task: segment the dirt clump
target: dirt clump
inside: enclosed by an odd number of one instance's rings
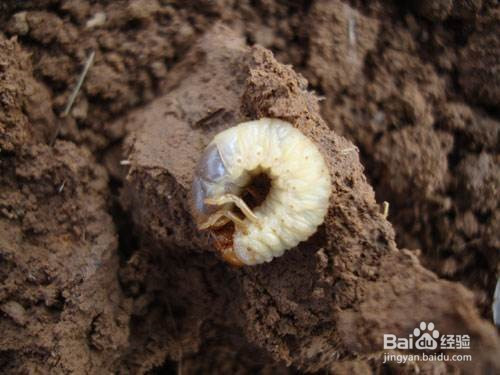
[[[220,302],[223,306],[225,331],[241,331],[250,342],[267,351],[277,360],[307,371],[333,369],[340,360],[374,355],[373,348],[381,346],[382,332],[408,332],[432,311],[433,321],[445,331],[467,328],[486,349],[477,355],[484,368],[496,367],[495,358],[498,343],[495,330],[480,319],[474,310],[472,295],[463,288],[441,280],[423,268],[411,252],[396,249],[392,228],[384,219],[362,172],[362,168],[353,145],[330,130],[322,120],[316,96],[307,91],[307,82],[290,68],[279,64],[270,52],[258,47],[249,48],[227,28],[215,27],[214,31],[207,33],[185,58],[185,62],[169,74],[172,91],[144,108],[133,112],[122,121],[140,124],[128,139],[130,170],[127,179],[125,201],[139,230],[140,241],[149,245],[153,253],[172,260],[164,264],[178,263],[181,256],[188,269],[197,269],[204,279],[213,280],[210,310],[217,311]],[[235,270],[222,263],[214,253],[210,238],[197,235],[188,210],[189,191],[195,163],[215,133],[235,123],[265,116],[281,118],[290,122],[315,141],[325,155],[333,180],[333,194],[324,228],[312,238],[269,264]],[[198,315],[196,326],[205,327],[220,319],[220,314]],[[172,298],[173,310],[179,309],[180,295]],[[197,301],[198,309],[205,309],[203,299]],[[196,261],[197,267],[187,266]]]
[[[97,165],[88,151],[65,141],[58,141],[52,146],[48,144],[49,132],[54,130],[54,117],[50,109],[50,97],[33,76],[27,53],[22,50],[15,40],[8,40],[0,36],[0,88],[2,92],[0,118],[0,258],[0,331],[0,365],[2,373],[39,372],[73,372],[77,373],[110,370],[127,342],[128,328],[128,315],[123,312],[126,304],[116,276],[118,267],[117,240],[113,222],[107,211],[107,176],[103,168]]]
[[[20,48],[19,44],[12,40],[8,40],[0,34],[0,76],[0,84],[2,88],[1,104],[2,108],[2,121],[0,125],[0,149],[4,152],[13,153],[21,148],[31,137],[41,141],[47,141],[54,132],[54,116],[50,106],[51,100],[49,91],[31,75],[32,67],[28,53]]]
[[[325,90],[339,93],[354,81],[360,79],[363,73],[363,62],[368,52],[375,48],[380,25],[377,19],[365,16],[357,10],[340,1],[317,1],[313,5],[309,14],[311,28],[308,32],[310,40],[309,49],[310,56],[307,62],[307,69],[315,73],[311,78],[311,84],[321,87]]]
[[[332,128],[353,141],[358,147],[369,178],[379,199],[390,203],[389,218],[395,225],[398,243],[402,247],[422,250],[419,255],[423,263],[442,276],[462,282],[475,291],[478,305],[486,317],[491,317],[491,302],[497,278],[499,255],[495,245],[500,237],[490,229],[497,225],[498,199],[489,194],[499,185],[495,178],[471,173],[472,163],[483,163],[479,169],[493,175],[498,172],[490,169],[488,160],[497,160],[500,124],[494,108],[497,99],[498,39],[494,31],[499,19],[495,7],[486,2],[441,1],[437,2],[413,2],[410,7],[373,4],[367,7],[351,6],[352,10],[331,14],[328,19],[334,24],[339,14],[356,14],[361,11],[368,24],[379,25],[376,42],[363,54],[358,76],[343,75],[342,85],[333,84],[315,77],[337,77],[339,66],[349,65],[348,53],[343,51],[349,30],[349,25],[336,29],[329,24],[315,23],[312,16],[310,24],[322,29],[308,34],[313,47],[317,36],[329,29],[332,39],[345,41],[329,45],[341,61],[334,65],[323,64],[319,69],[311,64],[327,52],[311,47],[305,74],[326,99],[320,103],[323,116]],[[362,41],[373,37],[366,27],[354,27],[355,39]],[[465,222],[477,224],[471,225],[466,235],[462,229]],[[430,19],[432,23],[422,22],[420,16]],[[353,48],[364,48],[361,42]]]
[[[500,104],[500,37],[499,39],[500,28],[499,24],[500,10],[496,9],[478,20],[476,30],[470,35],[466,45],[460,52],[461,57],[459,65],[459,81],[468,99],[472,102],[477,102],[489,106],[498,108]]]
[[[0,18],[4,31],[9,36],[17,36],[22,44],[28,47],[31,54],[36,78],[50,87],[54,98],[52,105],[54,113],[59,114],[63,111],[81,70],[91,51],[95,52],[94,64],[76,101],[67,125],[61,129],[61,137],[86,146],[95,151],[102,151],[125,136],[125,129],[108,129],[110,121],[131,109],[149,101],[163,92],[166,74],[183,56],[196,39],[202,35],[216,20],[221,20],[244,33],[250,42],[272,48],[285,59],[300,65],[304,54],[303,48],[291,41],[297,38],[297,31],[302,23],[302,13],[308,8],[299,3],[264,2],[261,6],[255,6],[249,1],[237,2],[223,1],[179,2],[124,0],[116,2],[103,2],[50,0],[46,2],[27,2],[9,4]]]
[[[400,195],[402,199],[408,199],[408,193],[419,195],[430,196],[436,191],[443,188],[446,183],[448,164],[447,156],[452,147],[453,137],[446,133],[437,132],[422,126],[407,127],[385,134],[377,144],[375,151],[374,158],[380,165],[378,171],[383,174],[378,180],[389,185],[390,191]],[[425,143],[425,148],[420,146]]]

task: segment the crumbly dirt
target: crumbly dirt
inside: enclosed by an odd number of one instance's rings
[[[388,1],[197,1],[129,0],[94,2],[84,0],[5,1],[0,4],[0,332],[0,373],[278,373],[328,371],[332,373],[498,371],[498,335],[490,323],[492,295],[500,268],[499,206],[500,160],[499,4],[492,0]],[[327,158],[335,187],[327,222],[313,238],[271,264],[236,271],[219,260],[208,237],[196,231],[188,210],[189,186],[200,151],[215,133],[242,120],[266,116],[287,119],[318,143]],[[473,365],[434,362],[402,365],[380,363],[382,333],[408,334],[420,320],[432,320],[442,333],[470,333],[472,340]],[[96,58],[68,117],[60,117],[88,56],[94,50]],[[389,223],[380,213],[380,202],[389,201]]]
[[[48,144],[45,132],[54,131],[54,116],[47,100],[50,96],[34,78],[29,57],[14,40],[8,41],[2,36],[0,40],[0,84],[2,88],[0,120],[1,125],[0,189],[0,309],[2,316],[0,320],[0,364],[3,373],[88,373],[114,370],[113,364],[127,345],[130,315],[124,313],[127,303],[116,276],[118,270],[117,237],[107,202],[109,195],[107,174],[104,168],[96,163],[89,151],[68,141],[58,140],[52,145]]]
[[[491,318],[491,301],[499,270],[500,256],[498,226],[499,199],[497,195],[500,171],[499,165],[500,127],[498,120],[499,76],[498,49],[498,7],[490,3],[451,1],[415,2],[413,9],[431,22],[427,22],[399,7],[380,6],[377,2],[361,12],[342,3],[344,12],[333,11],[343,24],[365,25],[357,29],[360,42],[350,47],[349,26],[338,32],[331,26],[327,34],[322,23],[315,23],[315,8],[324,16],[327,9],[332,9],[327,1],[316,2],[311,13],[311,24],[320,30],[310,32],[312,40],[311,49],[310,65],[324,56],[344,56],[341,64],[321,64],[322,70],[312,65],[303,72],[326,98],[322,103],[322,114],[331,127],[351,139],[360,149],[365,170],[377,193],[377,200],[390,202],[389,219],[395,226],[398,245],[412,249],[421,249],[421,261],[442,277],[461,282],[474,290],[477,303],[485,317]],[[335,77],[348,77],[344,70],[354,68],[353,57],[363,62],[360,72],[351,80],[336,82]],[[368,42],[370,33],[362,29],[378,30],[376,43]],[[322,41],[337,38],[338,43],[326,44]],[[312,49],[313,44],[321,44],[317,52]]]

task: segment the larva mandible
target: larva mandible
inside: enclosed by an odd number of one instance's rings
[[[270,261],[309,238],[324,221],[332,188],[328,169],[321,153],[313,142],[289,123],[278,119],[263,118],[255,121],[245,122],[223,131],[216,136],[206,148],[197,167],[192,189],[192,211],[200,230],[217,230],[231,222],[235,223],[231,247],[222,251],[224,259],[235,265],[254,265]],[[247,205],[240,196],[253,177],[264,172],[271,180],[271,186],[263,202],[252,210]],[[241,212],[235,212],[235,205]]]

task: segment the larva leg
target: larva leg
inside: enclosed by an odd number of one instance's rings
[[[204,223],[200,225],[200,229],[203,230],[207,229],[211,227],[220,227],[224,225],[231,220],[226,216],[227,210],[221,210],[216,212],[207,219]]]
[[[223,209],[218,211],[209,217],[206,222],[199,226],[201,230],[204,230],[213,227],[222,227],[230,221],[232,221],[235,225],[239,229],[243,232],[247,233],[248,227],[246,223],[241,219],[228,209]]]
[[[232,221],[239,230],[245,233],[249,232],[248,231],[248,227],[243,220],[236,216],[233,212],[229,211],[228,210],[225,214],[226,217]]]
[[[259,223],[259,219],[257,217],[247,205],[241,198],[235,195],[231,194],[225,194],[217,198],[209,198],[205,199],[205,203],[209,205],[223,205],[228,203],[232,203],[236,205],[249,220],[257,224]]]

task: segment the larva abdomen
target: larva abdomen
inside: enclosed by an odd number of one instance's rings
[[[232,253],[243,264],[252,265],[271,260],[285,251],[310,237],[324,220],[331,191],[331,184],[325,161],[313,142],[290,124],[280,120],[264,118],[260,120],[244,123],[219,133],[208,146],[198,167],[192,193],[196,196],[195,214],[203,213],[202,218],[206,224],[198,223],[204,227],[219,227],[230,221],[235,223]],[[271,181],[271,188],[265,200],[251,211],[238,197],[252,177],[260,173],[266,173]],[[211,210],[200,210],[205,204],[210,204]],[[241,212],[233,211],[233,204],[237,205]],[[199,203],[202,197],[204,204]]]

